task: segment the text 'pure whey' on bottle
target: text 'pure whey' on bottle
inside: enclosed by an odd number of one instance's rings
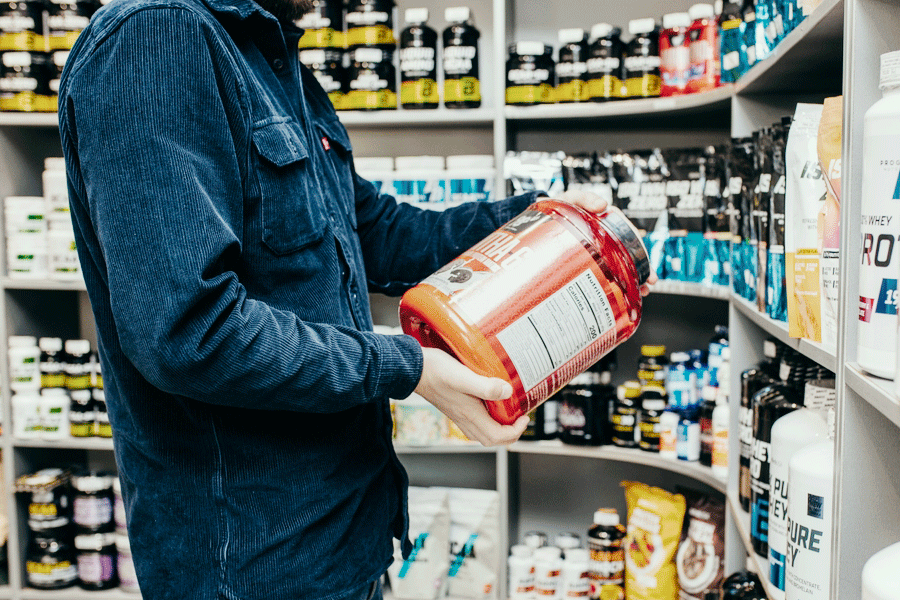
[[[471,22],[471,10],[467,7],[450,7],[445,10],[445,20],[450,24],[443,33],[444,104],[446,108],[478,108],[481,104],[478,49],[480,34]]]
[[[877,376],[894,379],[897,365],[897,303],[900,298],[897,284],[900,273],[900,176],[900,58],[900,51],[882,55],[880,86],[885,96],[867,111],[864,120],[864,158],[860,225],[862,236],[860,269],[858,343],[857,356],[860,367]]]
[[[528,209],[404,295],[400,305],[400,319],[404,332],[415,337],[423,346],[447,350],[475,372],[509,381],[514,391],[510,399],[484,403],[493,418],[501,423],[512,424],[633,334],[641,320],[642,306],[640,287],[651,274],[646,251],[635,227],[615,208],[596,215],[559,201],[543,200],[532,204]]]

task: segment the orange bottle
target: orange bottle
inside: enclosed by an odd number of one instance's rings
[[[423,346],[444,349],[477,373],[510,381],[515,391],[509,400],[484,402],[491,416],[500,423],[512,424],[633,334],[642,317],[641,286],[651,274],[647,253],[635,228],[616,207],[597,216],[558,200],[541,200],[404,295],[400,305],[400,320],[404,332],[415,337]]]

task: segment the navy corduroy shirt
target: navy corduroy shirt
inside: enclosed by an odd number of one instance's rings
[[[422,375],[422,352],[414,338],[373,334],[367,291],[400,294],[528,206],[533,195],[493,204],[468,205],[437,214],[398,204],[355,174],[350,139],[313,75],[296,61],[300,30],[279,22],[251,0],[117,0],[97,13],[69,56],[60,91],[60,122],[78,250],[96,323],[109,411],[137,573],[145,598],[206,600],[337,599],[359,593],[385,570],[392,556],[392,536],[406,540],[406,476],[392,448],[388,398],[408,396]]]

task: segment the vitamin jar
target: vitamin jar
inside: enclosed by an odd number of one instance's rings
[[[51,522],[40,523],[29,523],[32,529],[31,540],[26,554],[25,577],[27,585],[34,588],[48,590],[72,587],[78,579],[75,551],[71,543],[71,534],[67,526]]]
[[[114,499],[113,486],[114,476],[103,473],[87,473],[73,476],[71,480],[73,491],[73,520],[79,531],[89,533],[105,533],[114,531]]]
[[[118,586],[117,565],[118,554],[115,534],[109,533],[103,534],[96,534],[78,535],[73,539],[77,552],[77,558],[79,585],[84,589],[92,591],[107,590]]]
[[[489,412],[499,423],[512,424],[633,334],[642,318],[641,286],[650,275],[649,259],[638,232],[617,208],[596,215],[560,201],[541,200],[404,295],[399,309],[403,331],[417,338],[422,345],[446,350],[477,373],[510,381],[514,391],[508,400],[484,402]]]
[[[346,108],[354,110],[370,110],[397,109],[396,80],[396,74],[392,61],[392,53],[374,48],[359,48],[352,53],[352,65],[349,71],[349,89],[346,100]]]
[[[6,0],[0,3],[0,51],[39,51],[44,49],[44,5],[42,1],[30,1]]]
[[[2,61],[0,61],[0,111],[27,112],[50,112],[50,96],[48,62],[45,54],[38,52],[2,52]]]
[[[299,60],[311,71],[328,96],[332,104],[336,110],[346,110],[347,76],[347,72],[343,65],[343,51],[334,49],[309,49],[300,51]]]
[[[538,42],[519,42],[509,46],[509,56],[507,64],[506,103],[510,105],[534,105],[554,102],[555,64],[552,55],[552,47]]]

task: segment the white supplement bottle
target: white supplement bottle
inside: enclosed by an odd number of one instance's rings
[[[44,198],[46,205],[47,215],[57,212],[65,213],[68,217],[70,209],[69,205],[67,179],[65,168],[65,159],[57,157],[50,157],[45,159],[44,164],[45,169],[42,175]]]
[[[552,546],[546,546],[537,549],[534,554],[535,558],[535,591],[537,596],[546,599],[551,599],[559,597],[559,593],[562,566],[561,553],[559,548]]]
[[[785,600],[829,600],[830,588],[834,463],[834,442],[830,440],[816,443],[797,452],[789,462],[788,537],[786,552]]]
[[[382,194],[389,194],[393,193],[394,162],[393,158],[387,157],[367,157],[363,158],[355,158],[354,163],[357,174],[364,179],[370,182],[376,187],[377,193]]]
[[[900,543],[895,543],[872,556],[865,564],[862,574],[862,600],[900,600],[900,588],[897,584],[897,574],[900,570]]]
[[[494,201],[494,189],[496,174],[493,155],[461,155],[447,157],[446,161],[447,169],[447,201],[454,204],[466,202]]]
[[[395,161],[396,169],[394,180],[394,186],[395,196],[398,201],[417,204],[440,205],[427,207],[442,209],[446,198],[446,174],[444,157],[436,156],[410,156],[406,157],[397,157]]]
[[[534,549],[525,545],[514,545],[511,549],[511,553],[508,559],[509,573],[509,590],[510,600],[535,600],[535,572]]]
[[[591,590],[591,578],[589,556],[588,550],[579,548],[568,550],[562,567],[561,582],[557,595],[565,600],[583,598],[590,598]]]
[[[665,410],[660,417],[660,444],[659,457],[677,461],[678,456],[677,451],[677,446],[678,428],[680,417],[678,413],[672,410]]]
[[[42,432],[40,437],[47,440],[59,440],[68,438],[70,434],[70,423],[69,418],[70,398],[66,390],[61,388],[50,388],[41,390],[39,408]]]
[[[769,578],[774,587],[771,600],[783,600],[785,585],[785,560],[788,542],[788,525],[787,520],[789,473],[789,463],[794,454],[813,443],[827,439],[827,427],[825,419],[819,412],[808,408],[804,408],[788,414],[778,419],[773,426],[771,434],[770,491],[768,525],[769,559]]]
[[[897,284],[900,267],[900,244],[896,243],[900,235],[900,156],[896,155],[900,142],[900,51],[882,55],[880,86],[884,96],[867,111],[864,120],[863,173],[861,204],[861,227],[862,241],[860,266],[858,346],[857,357],[859,364],[865,371],[883,378],[894,379],[897,362],[897,303],[900,297]]]
[[[40,350],[37,344],[37,338],[30,336],[9,336],[8,341],[9,348],[10,388],[15,392],[36,390],[40,388]]]
[[[39,439],[42,433],[40,407],[41,398],[37,390],[15,392],[11,398],[13,435],[17,439]]]

